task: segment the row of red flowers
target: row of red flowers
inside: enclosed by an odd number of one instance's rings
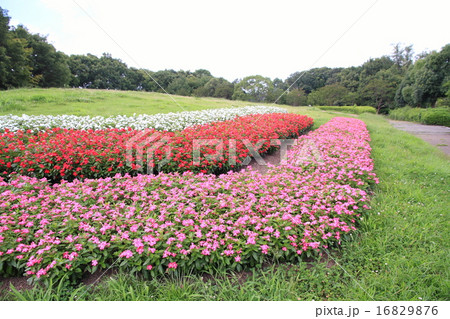
[[[312,126],[313,120],[306,116],[294,114],[275,113],[270,114],[246,116],[223,122],[217,122],[191,127],[179,132],[161,132],[151,129],[144,131],[128,129],[82,130],[55,129],[34,133],[29,131],[5,132],[0,135],[0,177],[6,177],[12,174],[17,174],[40,178],[44,177],[52,181],[107,177],[127,173],[133,176],[149,168],[153,171],[174,172],[192,171],[206,173],[220,173],[238,167],[249,154],[248,145],[257,145],[259,154],[267,153],[272,147],[270,139],[284,139],[298,136]],[[198,158],[193,158],[196,144],[200,153]],[[206,146],[201,143],[206,140]],[[216,154],[221,156],[211,156]]]

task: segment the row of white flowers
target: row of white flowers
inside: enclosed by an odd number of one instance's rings
[[[88,130],[86,129],[126,128],[130,127],[139,130],[147,128],[154,128],[158,130],[177,131],[193,125],[229,120],[238,117],[254,114],[281,113],[287,113],[286,110],[278,107],[262,106],[248,106],[244,107],[212,109],[198,111],[189,111],[174,113],[163,113],[151,115],[144,114],[129,116],[120,115],[107,117],[97,116],[92,117],[88,116],[62,115],[21,115],[23,116],[10,115],[0,116],[0,131],[7,129],[11,131],[26,130],[38,131],[56,127],[72,129]]]

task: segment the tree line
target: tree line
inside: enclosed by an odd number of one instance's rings
[[[283,104],[298,106],[311,105],[368,105],[376,107],[379,112],[386,113],[391,109],[408,105],[418,107],[450,106],[450,44],[445,45],[439,52],[431,52],[414,55],[412,46],[394,45],[392,55],[370,59],[360,66],[344,68],[334,68],[322,67],[294,73],[284,80],[278,78],[272,79],[258,75],[250,76],[230,82],[223,78],[214,77],[208,70],[200,69],[193,72],[169,70],[153,71],[129,67],[123,62],[106,53],[100,57],[90,54],[69,56],[59,51],[40,34],[33,34],[21,25],[14,27],[9,25],[10,21],[7,11],[0,8],[0,89],[6,89],[24,87],[76,87],[98,89],[129,90],[159,92],[188,96],[211,97]]]

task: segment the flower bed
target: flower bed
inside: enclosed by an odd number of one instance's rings
[[[141,130],[149,128],[164,131],[179,131],[191,126],[205,124],[214,122],[230,120],[239,117],[255,114],[288,113],[285,109],[277,107],[263,106],[249,106],[245,107],[211,109],[199,111],[191,111],[150,115],[143,114],[131,116],[126,116],[120,115],[107,117],[97,116],[93,117],[87,116],[63,115],[21,115],[23,116],[10,115],[0,116],[0,132],[5,130],[14,131],[22,130],[41,131],[54,128],[61,128],[79,130],[101,130],[111,128],[132,128],[136,130]]]
[[[295,114],[273,113],[272,114],[252,115],[221,122],[216,122],[187,128],[179,132],[161,132],[151,129],[144,132],[130,129],[83,130],[53,129],[35,133],[28,131],[5,132],[0,134],[0,176],[8,177],[12,173],[40,178],[45,177],[52,181],[92,178],[110,177],[118,173],[135,175],[153,162],[155,171],[176,172],[191,171],[209,173],[225,172],[239,165],[249,152],[242,139],[246,139],[254,146],[260,139],[264,142],[258,151],[261,155],[270,149],[270,139],[296,137],[311,127],[314,120],[305,116]],[[199,155],[198,162],[193,159],[193,149],[195,142],[209,139],[216,139],[222,142],[222,155],[209,160],[206,156],[216,153],[216,145],[198,146]],[[129,142],[137,138],[135,142],[150,141],[144,150],[132,152]],[[229,150],[229,139],[236,139],[235,154]],[[147,151],[151,145],[157,146],[151,153],[151,157],[147,159]],[[158,139],[154,140],[150,139],[156,132]],[[230,156],[232,156],[235,164],[230,164]]]
[[[284,166],[270,168],[266,176],[250,170],[218,176],[188,172],[131,177],[127,176],[49,185],[46,181],[28,177],[20,177],[9,182],[0,181],[0,273],[12,275],[23,273],[34,278],[60,278],[67,273],[75,279],[85,272],[116,265],[149,275],[182,269],[203,271],[219,266],[240,270],[244,266],[261,265],[265,259],[296,260],[322,248],[338,244],[343,236],[354,230],[357,221],[367,208],[368,197],[365,189],[371,184],[377,182],[370,157],[369,135],[363,122],[357,119],[335,118],[307,136],[298,139],[298,145],[293,147]]]

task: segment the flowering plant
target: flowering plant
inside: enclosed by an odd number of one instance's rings
[[[78,179],[110,177],[118,174],[136,175],[149,165],[153,169],[166,172],[181,172],[189,170],[195,172],[212,173],[225,172],[239,166],[249,153],[249,149],[244,144],[244,139],[254,145],[260,141],[264,142],[258,150],[261,155],[269,151],[271,139],[296,137],[310,128],[313,123],[312,119],[302,115],[281,113],[244,116],[226,121],[193,126],[178,132],[161,132],[151,129],[144,131],[148,135],[142,136],[143,132],[132,129],[77,130],[56,128],[35,133],[31,131],[6,131],[0,134],[0,176],[6,177],[12,174],[16,174],[48,179],[53,182]],[[219,141],[223,144],[222,156],[212,158],[207,156],[215,153],[216,146],[207,145],[198,149],[200,153],[197,163],[193,157],[195,141],[214,139]],[[137,137],[144,138],[157,133],[160,139],[147,144],[147,148],[137,153],[129,153],[129,142]],[[147,157],[150,147],[163,139],[166,143],[151,152],[152,158]],[[229,150],[230,140],[236,141],[233,152]],[[168,159],[165,166],[156,165]],[[164,151],[166,146],[170,149],[169,155]]]
[[[368,208],[368,195],[365,189],[378,181],[373,171],[373,163],[370,157],[369,135],[364,123],[358,119],[336,118],[306,136],[300,137],[297,144],[289,151],[286,163],[278,167],[273,167],[264,175],[250,169],[218,176],[209,174],[188,172],[153,175],[125,176],[117,175],[111,178],[79,180],[51,185],[44,179],[19,176],[9,181],[0,180],[0,273],[12,275],[24,274],[33,279],[61,278],[67,273],[75,279],[85,273],[116,264],[148,275],[183,269],[195,269],[203,271],[215,266],[224,266],[236,270],[261,264],[268,259],[295,261],[320,250],[340,243],[342,237],[356,229],[357,221]]]
[[[247,106],[243,107],[210,109],[199,111],[189,111],[173,113],[165,113],[150,115],[146,114],[142,114],[130,116],[120,115],[107,117],[97,116],[92,117],[88,116],[64,115],[8,115],[0,116],[0,132],[7,130],[12,131],[22,130],[23,131],[30,130],[34,132],[56,128],[60,128],[74,130],[101,130],[111,128],[132,128],[136,130],[140,130],[151,128],[162,131],[179,131],[191,126],[229,120],[239,117],[257,114],[284,113],[288,113],[285,109],[277,107],[265,106]]]

